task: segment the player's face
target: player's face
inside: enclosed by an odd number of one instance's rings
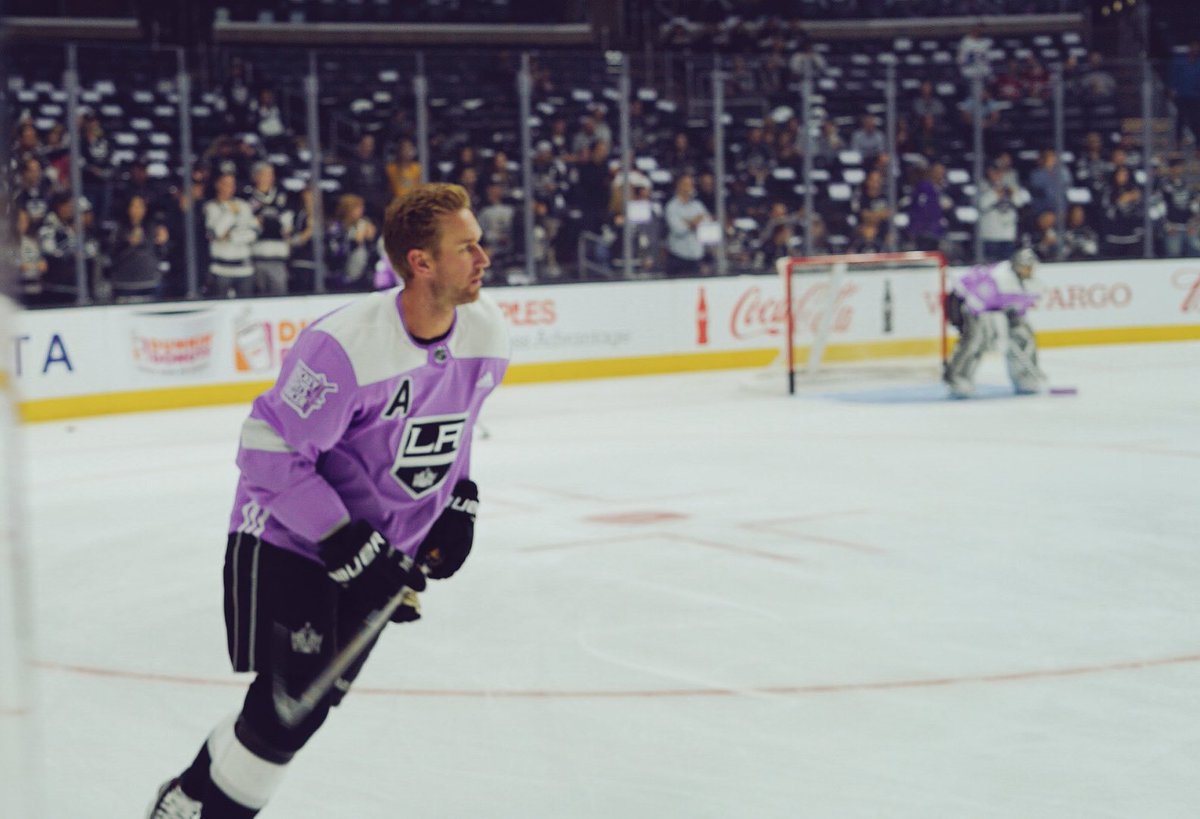
[[[473,213],[465,208],[455,213],[440,217],[440,235],[437,252],[433,257],[433,275],[431,279],[431,289],[437,299],[451,306],[473,302],[478,298],[482,285],[484,272],[490,264],[490,259],[481,246],[482,231]]]

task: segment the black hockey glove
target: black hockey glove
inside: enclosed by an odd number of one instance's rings
[[[475,518],[478,507],[478,492],[476,484],[468,479],[461,479],[455,485],[450,502],[437,519],[418,549],[416,561],[426,567],[428,577],[432,579],[443,579],[451,576],[460,569],[466,560],[472,548]]]
[[[320,543],[319,552],[328,570],[329,577],[341,585],[350,599],[351,606],[356,615],[363,617],[384,607],[403,586],[414,592],[422,591],[426,586],[425,576],[411,558],[393,548],[379,532],[363,521],[355,521],[341,528]],[[417,619],[419,610],[406,598],[405,604],[398,608],[392,617],[394,622],[405,622]]]

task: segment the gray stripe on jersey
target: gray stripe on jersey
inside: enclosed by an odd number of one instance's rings
[[[262,419],[250,417],[243,423],[240,442],[243,449],[282,453],[291,453],[296,451],[283,440],[271,425]]]

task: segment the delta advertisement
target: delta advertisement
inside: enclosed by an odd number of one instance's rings
[[[121,305],[20,312],[15,316],[7,366],[25,417],[34,420],[141,409],[248,400],[272,381],[300,330],[356,296],[334,295],[233,301],[203,301],[156,305]],[[785,347],[787,311],[783,280],[775,275],[495,288],[488,290],[509,323],[513,347],[509,383],[768,364]],[[1036,275],[1041,297],[1030,318],[1043,345],[1165,340],[1200,338],[1200,260],[1042,265]],[[861,270],[851,267],[844,276],[802,275],[793,277],[794,339],[801,348],[821,338],[831,358],[936,353],[942,331],[939,281],[935,270]]]

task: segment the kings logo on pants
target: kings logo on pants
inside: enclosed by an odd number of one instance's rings
[[[392,473],[412,498],[419,499],[437,489],[444,481],[456,457],[466,430],[467,414],[455,414],[409,419],[403,431]]]

